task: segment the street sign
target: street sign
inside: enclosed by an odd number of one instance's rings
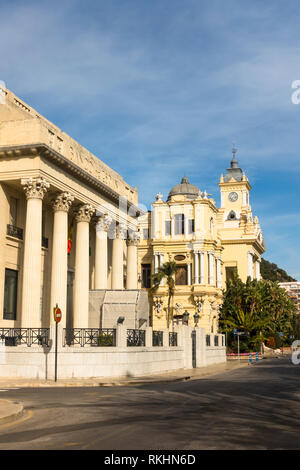
[[[53,313],[54,311],[55,329],[55,383],[57,380],[57,350],[58,332],[58,324],[61,320],[62,318],[62,314],[61,310],[58,306],[58,304],[57,303],[55,308],[54,306]]]
[[[282,333],[281,331],[279,334],[280,337],[283,337],[284,335],[283,331]]]
[[[54,319],[56,323],[59,323],[61,321],[62,317],[62,313],[60,309],[61,308],[55,307],[54,310]]]

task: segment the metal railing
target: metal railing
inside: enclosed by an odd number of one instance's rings
[[[11,236],[18,239],[23,240],[23,229],[13,225],[9,224],[7,224],[7,235]]]
[[[216,347],[219,346],[219,338],[216,334],[214,337],[214,344]]]
[[[63,346],[69,346],[80,345],[82,348],[86,345],[97,347],[111,347],[116,346],[116,329],[94,328],[65,328],[64,331],[63,342]]]
[[[145,330],[129,329],[127,329],[127,345],[128,347],[135,346],[145,346]]]
[[[152,334],[152,346],[155,347],[162,347],[163,345],[163,332],[161,331],[153,331]]]
[[[177,332],[169,332],[169,346],[172,347],[177,347],[178,345],[178,336]]]
[[[17,346],[25,344],[29,347],[33,344],[42,345],[49,347],[49,338],[50,328],[2,328],[0,331],[0,339],[5,342],[5,346]]]
[[[211,340],[210,335],[206,335],[206,346],[211,346]]]

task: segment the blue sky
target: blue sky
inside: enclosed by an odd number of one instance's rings
[[[292,103],[292,82],[300,79],[300,5],[298,1],[258,0],[164,0],[32,1],[0,1],[0,78],[9,88],[117,171],[131,184],[139,188],[140,202],[149,208],[159,190],[166,197],[170,189],[185,173],[192,183],[210,192],[219,204],[218,178],[230,164],[232,141],[236,142],[239,162],[252,184],[251,200],[254,213],[259,217],[264,233],[267,250],[265,258],[276,263],[300,280],[300,209],[299,205],[300,147],[300,106]]]

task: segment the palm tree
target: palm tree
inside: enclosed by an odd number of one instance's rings
[[[168,288],[168,298],[167,321],[167,325],[169,329],[170,321],[170,313],[171,299],[174,294],[175,290],[175,282],[174,278],[177,268],[176,262],[170,261],[163,264],[163,266],[159,267],[157,272],[152,277],[153,287],[152,285],[151,292],[152,294],[155,293],[160,286],[163,279],[166,279],[166,284]]]

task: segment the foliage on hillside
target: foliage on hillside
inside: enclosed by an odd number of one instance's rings
[[[262,258],[261,265],[261,275],[264,280],[283,282],[292,282],[297,280],[293,278],[286,273],[286,271],[278,267],[275,263],[271,263],[268,261]]]

